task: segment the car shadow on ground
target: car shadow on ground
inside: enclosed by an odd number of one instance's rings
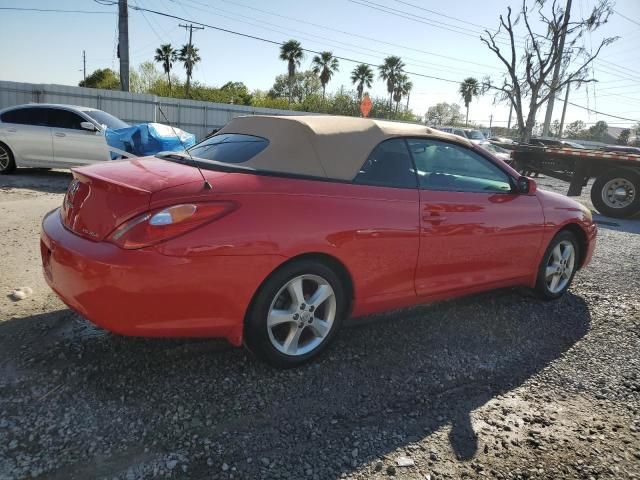
[[[0,189],[7,189],[16,188],[27,189],[47,193],[63,193],[67,190],[68,185],[72,178],[72,173],[68,170],[53,170],[34,168],[19,168],[13,173],[6,175],[0,175]]]
[[[0,407],[11,424],[24,423],[23,436],[33,435],[29,443],[53,456],[62,454],[66,465],[49,474],[49,478],[73,478],[120,475],[133,467],[141,477],[152,468],[164,469],[166,455],[176,455],[194,478],[233,474],[235,478],[271,478],[277,470],[292,479],[314,474],[321,478],[338,478],[381,456],[391,457],[443,429],[448,430],[451,449],[460,462],[474,458],[482,441],[472,425],[471,412],[495,397],[517,387],[558,358],[586,334],[590,326],[590,313],[584,299],[571,293],[555,302],[544,302],[506,290],[349,322],[328,352],[316,362],[297,369],[282,371],[265,366],[241,349],[232,348],[220,341],[121,338],[98,329],[68,310],[8,320],[0,324],[0,377],[5,385]],[[63,414],[70,417],[65,428],[75,433],[62,442],[50,441],[50,423]],[[422,457],[445,455],[451,452],[421,452]],[[109,463],[98,459],[101,451],[108,451]]]
[[[637,215],[631,218],[622,219],[604,216],[599,214],[594,214],[593,216],[594,220],[600,229],[602,229],[635,234],[640,234],[640,215]]]

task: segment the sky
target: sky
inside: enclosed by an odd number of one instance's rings
[[[516,12],[522,4],[516,0],[460,0],[449,2],[429,0],[241,0],[129,0],[130,5],[158,11],[221,28],[280,42],[293,38],[310,50],[331,50],[335,55],[378,65],[386,55],[395,54],[404,60],[414,86],[410,98],[410,109],[422,116],[430,106],[443,102],[463,104],[458,92],[459,82],[470,75],[480,80],[488,75],[498,79],[503,70],[497,58],[478,38],[484,28],[494,29],[510,4]],[[0,44],[0,80],[75,85],[82,79],[82,51],[86,51],[88,73],[98,68],[119,68],[116,55],[117,33],[117,6],[102,6],[94,0],[0,0],[0,7],[49,8],[103,12],[99,14],[0,10],[3,27],[3,40]],[[606,25],[581,39],[586,49],[596,48],[604,37],[619,36],[618,40],[604,49],[593,67],[593,77],[599,81],[571,92],[569,101],[592,110],[568,106],[566,121],[583,120],[588,126],[603,119],[611,126],[627,127],[640,121],[640,6],[640,0],[616,0],[613,14]],[[286,63],[279,60],[279,46],[209,28],[194,31],[194,45],[199,48],[202,60],[195,68],[194,79],[210,86],[220,86],[229,81],[243,81],[251,89],[269,90],[276,75],[286,73]],[[179,26],[183,21],[130,9],[129,32],[132,67],[153,59],[155,49],[162,43],[170,43],[178,48],[188,41],[187,31]],[[492,95],[488,94],[472,101],[468,119],[488,126],[491,117],[493,126],[507,126],[508,105],[495,103]],[[352,89],[350,74],[356,64],[342,59],[339,71],[329,83],[327,90]],[[587,16],[597,0],[573,0],[572,18]],[[374,96],[386,96],[386,85],[377,78],[370,92]],[[308,53],[302,63],[302,69],[309,69],[313,55]],[[561,105],[557,102],[552,119],[560,119]],[[595,113],[591,110],[626,118],[618,119]],[[177,64],[175,71],[184,79],[184,70]],[[415,74],[437,77],[443,80],[422,77]],[[543,108],[537,120],[545,118]]]

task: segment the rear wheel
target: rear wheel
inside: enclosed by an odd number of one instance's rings
[[[250,351],[273,366],[287,368],[303,364],[319,355],[329,344],[337,331],[346,311],[346,298],[343,285],[336,273],[329,267],[315,260],[301,260],[287,265],[277,271],[266,281],[257,294],[247,317],[245,332],[245,342]]]
[[[630,169],[617,169],[605,173],[596,179],[591,190],[591,200],[595,207],[601,214],[616,218],[626,218],[640,213],[640,173]]]
[[[12,153],[10,149],[4,144],[0,143],[0,174],[8,174],[14,171],[16,167],[14,158]]]
[[[539,268],[535,291],[542,298],[548,300],[552,300],[560,297],[567,291],[577,270],[579,262],[579,248],[577,240],[574,234],[566,230],[560,232],[553,238],[548,247]]]

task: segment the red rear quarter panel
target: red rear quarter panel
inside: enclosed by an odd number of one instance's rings
[[[211,180],[213,190],[202,190],[202,182],[183,185],[159,192],[152,197],[151,207],[195,199],[208,200],[232,200],[238,207],[226,216],[194,231],[158,246],[157,251],[169,256],[254,255],[282,255],[283,261],[302,254],[317,253],[330,255],[340,261],[348,270],[354,286],[354,314],[362,314],[376,308],[364,306],[358,299],[365,299],[371,303],[383,303],[415,295],[414,279],[419,243],[418,190],[374,187],[352,184],[270,176],[230,173]]]

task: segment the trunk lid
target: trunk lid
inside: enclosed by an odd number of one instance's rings
[[[193,167],[152,157],[129,160],[105,162],[72,170],[74,178],[68,188],[61,211],[62,221],[66,228],[83,237],[96,241],[102,240],[118,226],[126,220],[149,209],[150,201],[153,194],[168,188],[202,180],[197,170]]]

